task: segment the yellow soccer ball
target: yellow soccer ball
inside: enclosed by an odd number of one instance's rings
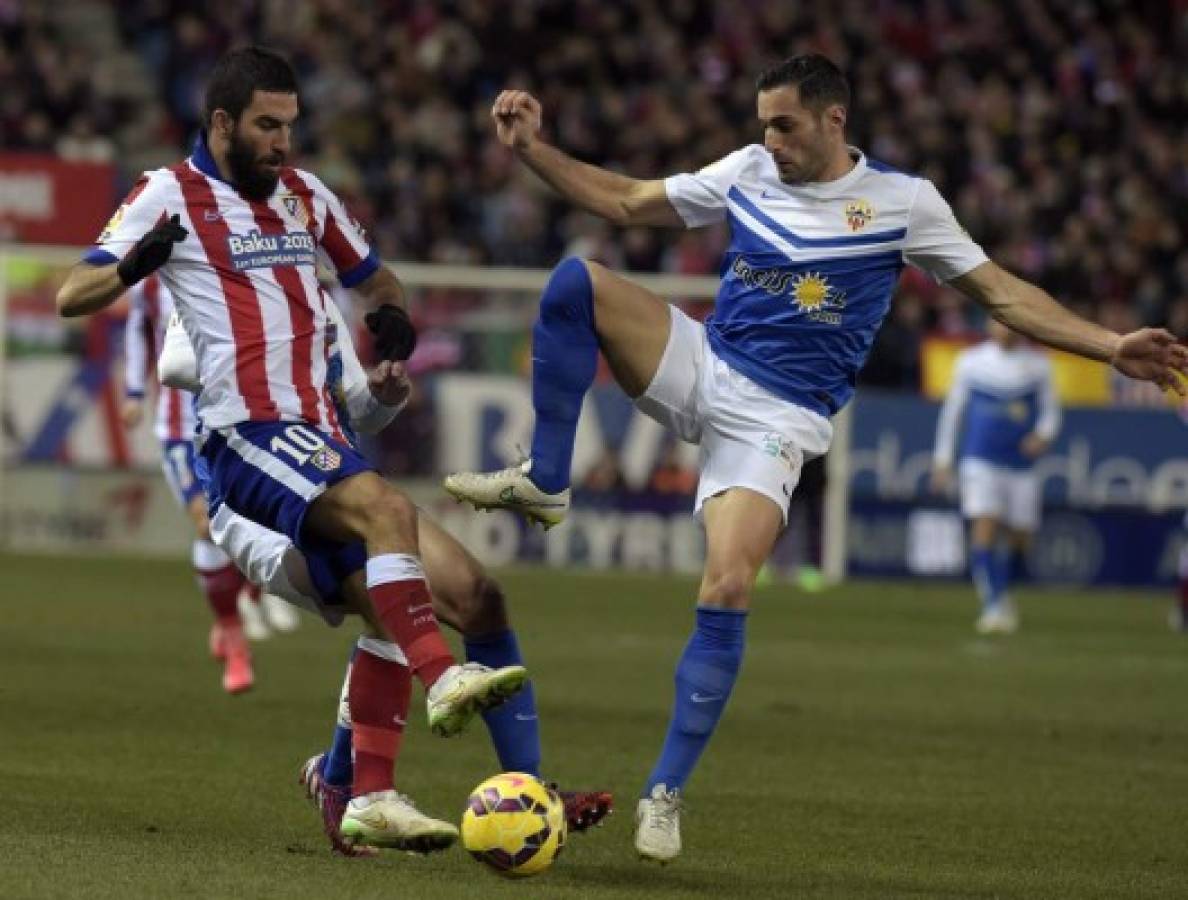
[[[504,773],[484,780],[471,793],[461,823],[462,844],[476,859],[504,875],[518,877],[538,874],[548,868],[564,846],[567,831],[563,802],[557,793],[535,776],[522,773]]]

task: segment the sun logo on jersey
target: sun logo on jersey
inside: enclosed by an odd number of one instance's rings
[[[869,202],[859,198],[846,204],[844,211],[847,222],[852,232],[857,232],[864,228],[873,220],[875,213],[873,208]]]
[[[807,272],[796,276],[791,285],[792,296],[801,311],[806,312],[812,312],[820,309],[828,304],[832,293],[832,288],[824,277],[817,273]]]

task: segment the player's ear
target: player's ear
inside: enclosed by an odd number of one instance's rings
[[[220,137],[229,139],[234,131],[234,120],[226,110],[220,108],[213,111],[210,122],[210,133],[219,135]]]
[[[834,104],[825,110],[826,120],[840,129],[844,131],[847,119],[847,109],[839,104]]]

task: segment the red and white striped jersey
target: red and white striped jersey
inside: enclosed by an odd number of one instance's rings
[[[146,397],[146,385],[150,378],[156,383],[156,360],[162,348],[167,327],[173,312],[173,300],[168,290],[154,274],[134,286],[128,291],[129,309],[125,333],[125,390],[129,397]],[[194,436],[196,423],[192,395],[177,389],[157,384],[154,433],[160,441],[191,440]]]
[[[144,173],[84,259],[98,265],[114,263],[163,218],[177,214],[189,235],[174,247],[169,261],[159,270],[160,279],[172,294],[183,326],[197,354],[202,389],[196,408],[203,428],[215,429],[246,421],[306,421],[335,435],[341,434],[325,378],[333,334],[327,328],[329,299],[318,283],[316,268],[319,256],[337,271],[341,284],[352,288],[375,272],[380,264],[361,230],[334,194],[312,174],[286,166],[272,196],[265,202],[249,200],[222,178],[201,135],[190,158],[175,166]]]

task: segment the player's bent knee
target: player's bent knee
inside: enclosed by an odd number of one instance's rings
[[[698,604],[705,606],[732,609],[744,609],[749,607],[751,590],[753,586],[754,576],[740,570],[734,570],[706,574]]]
[[[393,531],[403,537],[411,537],[416,535],[417,510],[411,500],[397,489],[385,484],[384,488],[367,508],[367,515],[373,527],[385,532]]]

